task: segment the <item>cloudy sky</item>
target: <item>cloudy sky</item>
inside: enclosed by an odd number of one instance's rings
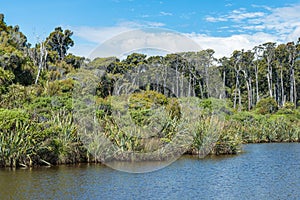
[[[74,32],[74,37],[75,45],[70,51],[78,55],[88,56],[93,49],[105,41],[121,33],[132,30],[142,28],[162,28],[172,30],[181,33],[197,42],[204,49],[211,48],[216,50],[216,57],[229,56],[233,50],[244,49],[250,49],[256,45],[271,41],[281,43],[292,41],[296,41],[300,35],[300,0],[275,0],[271,1],[263,0],[217,0],[213,1],[207,0],[101,0],[53,0],[49,1],[33,0],[18,0],[12,1],[0,0],[0,13],[5,13],[5,21],[10,25],[14,25],[18,24],[23,32],[27,35],[30,43],[35,43],[46,38],[55,27],[59,26],[70,29]]]

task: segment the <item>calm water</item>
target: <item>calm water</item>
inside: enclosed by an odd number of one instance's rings
[[[0,199],[119,199],[222,199],[300,199],[300,144],[253,144],[244,146],[245,153],[237,156],[226,156],[199,160],[191,157],[185,156],[164,169],[149,173],[139,174],[133,174],[117,171],[101,165],[92,165],[64,166],[26,170],[21,169],[13,171],[5,169],[0,171]]]

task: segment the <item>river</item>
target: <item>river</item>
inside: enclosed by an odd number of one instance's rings
[[[66,166],[48,167],[42,167],[31,169],[19,169],[15,170],[3,169],[0,170],[0,199],[119,199],[231,199],[300,199],[300,144],[296,143],[287,144],[283,143],[281,144],[254,144],[244,145],[244,153],[233,156],[226,156],[210,157],[203,159],[199,159],[189,156],[183,156],[178,160],[170,165],[160,170],[148,173],[128,173],[115,170],[99,164],[85,164]]]

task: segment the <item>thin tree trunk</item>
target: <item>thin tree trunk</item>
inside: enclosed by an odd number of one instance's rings
[[[271,68],[269,58],[267,62],[268,69],[266,70],[268,70],[267,74],[268,88],[270,97],[273,97],[272,92],[272,79],[271,81],[272,77],[272,69]]]
[[[290,80],[290,102],[294,103],[294,96],[293,91],[294,93],[294,88],[293,83],[294,83],[292,74],[292,70],[291,69]]]
[[[238,79],[239,74],[239,70],[236,70],[236,83],[234,97],[234,109],[236,109],[237,97],[237,92],[239,88],[239,77]]]
[[[285,95],[284,90],[283,75],[283,67],[281,63],[280,68],[280,75],[281,89],[281,105],[282,107],[285,103],[285,99],[284,97]]]
[[[293,72],[293,84],[294,88],[292,89],[294,89],[293,94],[294,92],[294,104],[296,109],[297,103],[297,98],[296,83],[295,79],[294,68],[292,74]]]
[[[226,82],[226,72],[224,69],[223,74],[223,89],[225,92]],[[222,94],[220,94],[220,99],[222,99]]]
[[[204,96],[203,92],[203,88],[201,82],[201,80],[199,80],[199,86],[201,98],[204,98],[203,94]]]
[[[46,50],[44,45],[45,44],[41,43],[40,50],[40,58],[39,62],[38,73],[35,80],[35,85],[37,85],[39,77],[40,77],[40,74],[43,69],[46,62],[47,56],[47,50]]]
[[[258,68],[256,65],[255,70],[255,74],[256,88],[256,104],[260,99],[259,94],[259,90],[258,75]]]
[[[248,109],[250,111],[253,105],[253,101],[252,90],[252,80],[250,76],[249,77],[249,81],[248,79],[249,83],[249,97],[248,97],[249,99],[248,102],[249,100]]]

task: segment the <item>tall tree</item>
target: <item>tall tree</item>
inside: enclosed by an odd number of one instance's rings
[[[38,80],[40,76],[41,71],[43,70],[46,65],[47,55],[48,53],[45,47],[45,46],[44,42],[41,42],[40,45],[40,49],[39,47],[40,51],[39,53],[40,57],[39,55],[38,68],[38,72],[35,80],[35,84],[39,83],[38,82]]]
[[[296,105],[297,101],[297,95],[295,75],[295,63],[297,56],[297,50],[294,42],[291,42],[287,43],[288,58],[288,61],[290,69],[290,101]]]
[[[272,65],[275,57],[275,49],[276,43],[270,42],[263,44],[264,50],[264,58],[266,59],[267,65],[267,74],[268,88],[270,97],[273,97],[273,81],[272,77],[273,71]]]
[[[251,75],[253,74],[253,67],[254,53],[249,50],[249,51],[244,52],[242,51],[242,67],[241,71],[243,74],[246,82],[246,86],[248,95],[248,111],[249,109],[249,112],[253,105],[252,84],[252,79]]]
[[[259,93],[259,82],[258,78],[259,72],[259,64],[263,56],[263,50],[262,46],[257,46],[253,48],[254,54],[254,63],[255,79],[256,96],[256,103],[259,102],[260,98]]]
[[[234,99],[234,109],[236,109],[237,99],[237,94],[239,98],[239,104],[238,109],[240,112],[241,108],[241,96],[240,81],[239,77],[240,75],[241,67],[242,55],[243,51],[234,51],[231,59],[232,59],[234,64],[235,76],[236,80],[235,82]]]
[[[64,30],[60,27],[58,27],[47,37],[46,42],[48,50],[52,51],[56,51],[58,53],[58,57],[59,61],[63,60],[69,48],[73,46],[74,45],[74,41],[70,38],[73,34],[73,32],[69,30],[68,29],[63,31]]]
[[[287,62],[288,60],[287,49],[285,44],[281,44],[277,46],[275,54],[276,56],[276,64],[278,71],[279,69],[280,79],[280,84],[278,93],[279,95],[278,102],[280,106],[283,106],[285,103],[286,99],[284,83],[284,74],[283,76],[284,70],[284,66]]]

